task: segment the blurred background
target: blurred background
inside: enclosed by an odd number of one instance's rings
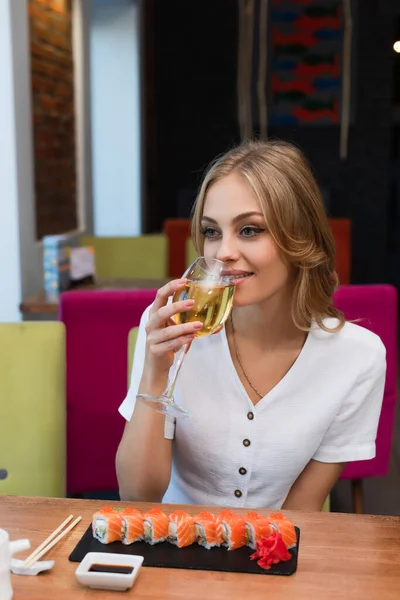
[[[85,290],[152,290],[168,278],[179,276],[194,254],[189,237],[190,212],[204,169],[213,158],[247,137],[276,137],[296,143],[308,157],[322,191],[337,245],[339,274],[342,285],[400,286],[400,4],[398,0],[161,0],[0,0],[0,192],[0,271],[2,275],[0,318],[1,323],[62,322],[66,328],[67,362],[75,360],[81,371],[67,370],[66,403],[75,406],[73,376],[81,381],[90,373],[75,349],[62,298],[74,287]],[[400,515],[400,450],[393,407],[397,393],[393,388],[392,417],[384,435],[391,450],[384,477],[364,479],[364,511]],[[338,483],[331,499],[331,510],[352,510],[352,490],[348,479]],[[136,315],[123,331],[121,352],[124,368],[112,411],[116,410],[127,388],[126,341],[127,331],[138,324]],[[104,322],[96,322],[96,339],[90,331],[85,349],[98,373],[93,347],[104,335]],[[397,307],[385,326],[396,341],[396,351],[389,356],[397,376]],[[115,486],[108,483],[85,490],[67,486],[68,494],[86,493],[93,496]],[[84,332],[80,326],[77,345],[83,347]],[[69,422],[67,442],[74,436]],[[122,425],[118,422],[115,447]],[[107,460],[116,453],[112,446]],[[384,304],[377,313],[385,314]]]

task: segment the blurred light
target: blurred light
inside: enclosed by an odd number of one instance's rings
[[[400,53],[400,40],[394,43],[393,48],[396,53]]]

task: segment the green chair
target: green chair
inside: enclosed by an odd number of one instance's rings
[[[22,323],[0,323],[0,494],[65,497],[66,425],[65,333],[63,324],[58,322],[24,322]]]
[[[128,336],[128,387],[130,384],[132,367],[135,347],[137,340],[139,330],[138,326],[130,330]]]
[[[330,512],[330,496],[329,494],[325,501],[323,506],[322,509],[323,512]]]
[[[195,248],[191,238],[188,238],[186,244],[186,266],[189,267],[194,261],[197,258],[198,254]]]
[[[162,279],[167,277],[168,238],[162,234],[154,234],[135,237],[109,237],[81,236],[80,241],[81,246],[90,246],[94,247],[96,276],[100,278],[131,279],[129,278]]]

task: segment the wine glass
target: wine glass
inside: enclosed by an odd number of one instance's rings
[[[199,321],[203,323],[203,327],[194,336],[203,337],[214,333],[220,329],[226,321],[232,308],[235,289],[235,283],[229,276],[225,275],[229,267],[223,262],[216,259],[207,259],[203,257],[198,257],[182,276],[188,280],[184,287],[176,291],[173,297],[173,302],[185,300],[194,300],[194,306],[189,310],[175,314],[173,319],[176,324],[181,324],[193,321]],[[176,354],[173,366],[170,371],[169,383],[162,395],[158,397],[143,393],[136,395],[139,399],[159,412],[179,418],[190,416],[188,411],[174,402],[173,394],[178,374],[190,345],[186,343]]]

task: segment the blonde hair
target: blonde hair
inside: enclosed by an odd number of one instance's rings
[[[329,226],[320,191],[307,161],[301,151],[290,143],[279,141],[247,141],[218,158],[207,171],[199,191],[194,207],[192,223],[192,236],[197,252],[203,254],[204,238],[201,232],[201,221],[207,192],[213,184],[232,173],[238,174],[248,185],[258,200],[266,221],[269,232],[285,260],[294,267],[295,279],[292,304],[292,316],[294,324],[301,330],[308,331],[313,320],[325,331],[334,332],[338,331],[343,327],[345,320],[343,314],[332,305],[332,296],[338,284],[338,278],[334,268],[336,254],[334,240]],[[323,322],[324,317],[334,317],[339,321],[337,326],[331,329],[326,327]]]

